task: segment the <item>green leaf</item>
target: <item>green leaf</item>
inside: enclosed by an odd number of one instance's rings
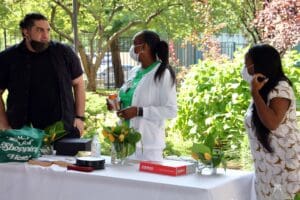
[[[194,143],[192,147],[192,152],[199,153],[203,153],[201,154],[207,153],[211,154],[211,152],[210,148],[203,144],[198,144]]]
[[[43,141],[46,144],[50,144],[57,140],[57,139],[61,138],[67,134],[64,128],[64,125],[62,121],[58,121],[53,124],[45,128],[45,130],[44,130],[46,134],[45,135]]]
[[[128,155],[132,155],[136,150],[136,145],[130,144],[129,142],[128,146],[129,144],[128,149]]]
[[[205,145],[206,145],[212,150],[214,146],[215,142],[215,138],[214,134],[209,134],[205,140]]]
[[[129,133],[126,138],[125,138],[127,142],[135,145],[141,138],[141,134],[137,132],[133,132],[135,133]]]
[[[47,134],[51,134],[55,132],[56,133],[61,133],[65,132],[64,125],[62,121],[58,121],[53,124],[45,128],[45,133]]]

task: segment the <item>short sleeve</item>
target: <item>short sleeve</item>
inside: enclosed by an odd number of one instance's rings
[[[65,51],[67,60],[67,64],[71,74],[71,79],[73,80],[77,78],[83,74],[83,71],[79,57],[76,54],[70,46],[64,45],[65,47]]]
[[[269,101],[274,98],[278,97],[279,98],[284,98],[292,100],[294,98],[292,87],[287,83],[289,82],[284,81],[280,81],[276,87],[269,93],[268,98]]]

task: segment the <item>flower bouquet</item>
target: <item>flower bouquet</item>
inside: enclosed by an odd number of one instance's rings
[[[117,125],[113,127],[103,126],[103,128],[102,133],[106,141],[111,143],[111,160],[112,164],[124,164],[126,158],[134,153],[136,149],[136,144],[141,138],[141,134],[128,126],[125,122],[121,124],[117,124]]]
[[[66,131],[65,131],[63,122],[62,121],[58,121],[53,124],[49,126],[44,129],[45,135],[43,139],[43,143],[41,149],[41,153],[44,155],[48,155],[53,153],[53,148],[52,146],[53,142],[62,137],[66,135]]]
[[[216,170],[218,166],[222,163],[224,169],[225,171],[227,166],[224,154],[224,153],[221,148],[221,144],[214,136],[210,135],[206,139],[203,143],[194,143],[192,147],[192,157],[196,160],[198,161],[198,169],[201,175],[203,169],[208,168],[211,170],[210,174],[216,174]]]

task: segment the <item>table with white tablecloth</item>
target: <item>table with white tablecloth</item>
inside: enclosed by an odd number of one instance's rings
[[[88,173],[68,170],[55,164],[49,167],[44,167],[33,165],[26,163],[4,163],[0,164],[0,200],[103,200],[117,200],[121,199],[128,200],[254,200],[253,180],[254,176],[253,172],[249,172],[234,170],[227,170],[225,174],[223,169],[218,169],[218,174],[214,175],[201,175],[197,173],[188,175],[177,176],[175,177],[144,172],[140,172],[138,163],[134,162],[122,166],[109,164],[109,160],[107,156],[106,165],[105,170],[97,170]]]

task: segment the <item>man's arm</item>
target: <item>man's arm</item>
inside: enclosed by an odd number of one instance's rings
[[[5,111],[5,107],[3,99],[3,96],[4,90],[0,90],[0,130],[2,130],[11,129],[11,128],[8,122],[7,116]]]
[[[85,108],[85,88],[84,84],[83,75],[80,76],[72,81],[73,89],[74,91],[75,107],[76,116],[84,116]],[[77,127],[80,132],[81,136],[83,134],[84,124],[82,119],[76,118],[75,118],[74,122],[74,126]]]

